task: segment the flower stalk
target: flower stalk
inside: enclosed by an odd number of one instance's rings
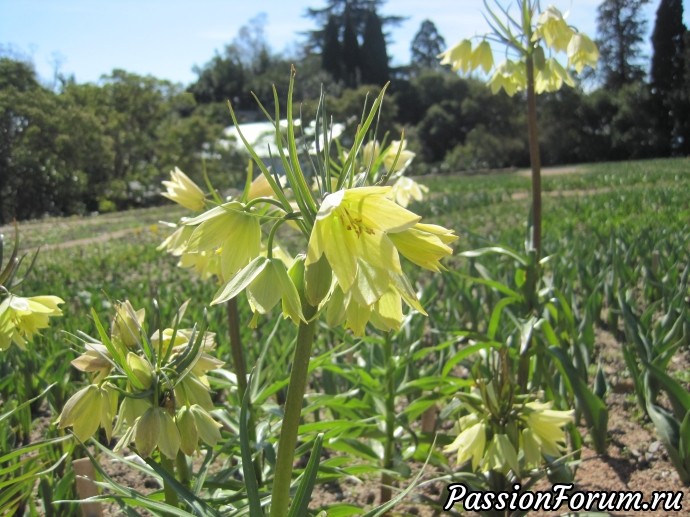
[[[290,488],[292,477],[294,457],[302,406],[308,378],[308,369],[317,321],[313,317],[316,312],[315,308],[307,304],[303,304],[303,311],[307,322],[302,321],[299,326],[288,390],[284,411],[284,415],[278,445],[278,449],[270,513],[270,517],[287,517],[290,503]]]

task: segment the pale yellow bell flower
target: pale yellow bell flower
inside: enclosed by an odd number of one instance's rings
[[[534,37],[542,37],[548,46],[557,51],[561,52],[566,50],[571,39],[575,32],[572,28],[569,27],[562,13],[555,6],[549,6],[545,11],[540,14],[537,20],[537,25]]]
[[[390,187],[361,187],[336,192],[326,196],[317,214],[315,223],[310,237],[305,265],[307,267],[317,262],[324,254],[343,293],[349,291],[354,283],[359,269],[358,260],[369,265],[375,270],[384,270],[398,273],[402,272],[397,251],[387,234],[403,231],[413,226],[420,220],[419,216],[401,207],[386,197],[390,191]]]
[[[376,160],[379,156],[381,151],[379,142],[375,140],[370,140],[364,145],[362,149],[362,153],[361,157],[362,163],[365,167],[370,167]]]
[[[487,74],[492,68],[494,63],[492,50],[488,40],[483,40],[473,51],[470,58],[470,68],[473,69],[481,68]]]
[[[275,197],[275,193],[268,180],[263,173],[257,176],[251,183],[247,195],[247,199],[250,200],[262,197]],[[285,176],[282,176],[279,180],[282,186],[285,186],[286,182]]]
[[[296,323],[304,319],[297,289],[288,275],[285,263],[280,258],[269,258],[259,255],[220,289],[211,303],[216,304],[224,302],[235,297],[242,291],[246,291],[250,306],[255,313],[266,314],[281,300],[284,317],[289,317]]]
[[[176,423],[166,409],[159,407],[150,407],[137,420],[134,427],[134,441],[137,449],[137,453],[143,458],[149,457],[156,447],[160,450],[160,452],[170,459],[175,459],[180,448],[180,436]]]
[[[393,183],[388,197],[393,200],[402,207],[406,208],[412,200],[420,202],[429,191],[428,187],[417,182],[405,176],[401,176]]]
[[[170,172],[171,180],[162,182],[167,190],[162,195],[184,207],[194,211],[200,211],[204,209],[205,205],[205,196],[202,190],[183,172],[179,168],[175,167],[175,169]]]
[[[111,338],[115,343],[123,346],[129,350],[137,346],[141,339],[140,334],[145,317],[145,309],[135,310],[128,299],[117,304],[111,327]]]
[[[568,45],[567,52],[569,66],[572,66],[579,74],[587,66],[594,68],[597,64],[599,59],[599,51],[596,44],[586,35],[581,33],[576,33],[571,39]]]
[[[229,279],[252,260],[261,254],[261,229],[258,217],[246,211],[243,203],[232,201],[216,207],[196,217],[189,220],[185,224],[196,227],[189,240],[187,252],[214,252],[220,248],[220,262],[222,278]]]
[[[85,343],[86,352],[70,362],[74,367],[82,371],[96,374],[93,380],[95,384],[105,379],[112,369],[112,358],[107,348],[103,345],[99,343]]]
[[[448,244],[454,242],[457,238],[451,230],[435,225],[419,223],[404,231],[389,235],[400,254],[417,265],[426,269],[437,272],[444,269],[440,262],[442,258],[452,255],[453,250]]]
[[[452,443],[444,448],[444,451],[450,453],[457,452],[456,465],[460,465],[471,459],[473,471],[477,469],[483,456],[486,443],[486,424],[483,420],[474,419],[474,423],[466,426]]]
[[[394,173],[398,172],[405,168],[413,160],[416,155],[415,153],[406,149],[408,141],[404,140],[396,141],[394,139],[384,152],[383,164],[387,171]]]
[[[73,395],[65,404],[57,422],[59,428],[72,427],[75,435],[82,442],[87,440],[96,432],[99,427],[103,427],[106,433],[106,437],[110,439],[112,435],[112,424],[117,408],[117,392],[109,382],[101,385],[92,384],[83,388]]]
[[[471,71],[472,55],[473,54],[471,41],[468,39],[464,39],[449,49],[439,55],[441,65],[450,65],[453,71],[461,70],[464,73]]]
[[[516,93],[525,89],[527,85],[527,80],[526,73],[524,69],[524,65],[516,63],[512,61],[505,61],[496,67],[494,73],[488,83],[493,94],[495,94],[503,88],[507,95],[512,96]]]
[[[543,452],[551,456],[558,456],[565,447],[566,435],[565,427],[574,421],[574,411],[570,411],[553,410],[550,403],[530,402],[524,405],[528,411],[526,414],[526,425],[532,432],[536,441],[538,442]]]
[[[564,83],[572,87],[576,86],[574,80],[568,71],[561,65],[559,61],[554,58],[546,60],[542,69],[537,72],[535,79],[535,92],[538,94],[546,92],[554,92],[559,90]]]
[[[57,306],[65,302],[60,298],[52,295],[28,297],[22,297],[11,294],[0,303],[0,350],[6,350],[13,343],[23,349],[41,329],[49,327],[49,317],[62,316],[62,311]]]
[[[486,472],[493,470],[499,471],[505,474],[511,471],[516,474],[520,473],[517,451],[507,435],[500,433],[494,435],[481,463],[481,471]]]

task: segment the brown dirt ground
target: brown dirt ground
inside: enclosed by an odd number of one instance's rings
[[[645,501],[650,500],[653,491],[683,491],[683,509],[677,513],[665,511],[605,514],[619,516],[629,515],[642,516],[690,516],[690,492],[688,487],[684,487],[669,459],[663,445],[659,440],[652,424],[644,419],[638,407],[631,382],[626,373],[620,345],[609,332],[598,330],[597,335],[597,346],[610,387],[606,399],[609,410],[609,435],[610,443],[607,456],[598,456],[589,446],[583,449],[580,463],[575,474],[576,489],[586,491],[596,490],[611,491],[641,491]],[[311,507],[347,502],[369,509],[378,504],[379,488],[377,480],[366,480],[359,482],[349,480],[339,483],[331,483],[317,487],[313,496]],[[444,500],[448,493],[443,485],[436,483],[423,485],[413,490],[391,515],[429,517],[443,514],[420,502],[421,495],[436,501]],[[118,482],[146,493],[156,489],[156,482],[102,457],[104,467]],[[676,360],[675,368],[687,369],[690,359],[690,353],[687,351]],[[119,516],[119,509],[113,505],[104,507],[104,516]],[[535,517],[565,515],[561,512],[542,512],[528,514]],[[543,490],[550,489],[548,482],[542,480],[537,488]],[[433,477],[433,472],[429,471],[423,477],[427,479]],[[415,465],[412,471],[420,469],[422,465]]]

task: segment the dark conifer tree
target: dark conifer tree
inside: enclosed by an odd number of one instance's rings
[[[598,71],[606,88],[617,90],[632,82],[644,79],[645,75],[645,67],[638,62],[641,57],[640,45],[643,41],[646,29],[646,21],[642,16],[641,9],[650,0],[604,0],[597,9],[598,38],[597,42],[600,52],[600,62]]]
[[[660,150],[662,154],[688,148],[690,136],[688,132],[688,114],[690,110],[690,97],[687,91],[689,86],[686,82],[685,60],[686,58],[684,37],[687,31],[683,21],[683,6],[681,0],[661,0],[656,16],[656,21],[652,37],[653,53],[651,67],[651,81],[652,93],[656,108],[656,131],[660,141]]]
[[[343,50],[344,80],[347,87],[355,87],[359,84],[360,70],[360,52],[359,43],[352,20],[346,11],[344,21]]]
[[[337,20],[334,16],[330,16],[324,31],[324,40],[322,52],[322,69],[330,73],[335,81],[339,81],[343,79],[343,52],[339,37],[340,31]]]
[[[390,76],[389,71],[385,37],[383,33],[381,20],[375,12],[371,11],[368,16],[364,32],[363,41],[360,53],[361,77],[362,83],[382,86],[388,82]]]
[[[444,51],[446,46],[444,38],[440,35],[434,23],[428,19],[423,21],[411,44],[411,63],[414,68],[418,70],[435,70],[442,69],[437,55]]]

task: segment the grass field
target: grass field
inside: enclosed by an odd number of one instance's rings
[[[690,159],[677,159],[580,166],[574,173],[544,176],[544,254],[551,257],[544,267],[544,289],[568,302],[573,316],[559,314],[554,337],[580,352],[581,362],[575,361],[586,384],[594,386],[601,352],[594,344],[594,334],[602,328],[629,346],[624,365],[639,399],[644,399],[639,381],[646,363],[656,361],[687,393],[688,373],[670,365],[673,356],[689,352],[690,186]],[[95,336],[91,307],[104,323],[111,318],[114,301],[127,299],[152,313],[156,299],[161,321],[170,321],[181,303],[189,299],[188,320],[200,322],[217,286],[177,267],[175,258],[155,249],[170,230],[158,221],[176,221],[182,213],[177,207],[164,207],[81,218],[51,219],[18,224],[22,250],[29,253],[41,247],[34,267],[19,289],[23,295],[54,294],[64,299],[64,317],[58,319],[23,353],[15,349],[0,355],[0,414],[20,401],[33,398],[55,382],[44,404],[36,403],[16,414],[11,427],[0,419],[0,443],[13,448],[37,439],[31,422],[42,418],[41,432],[47,439],[65,434],[51,426],[65,400],[81,386],[84,378],[69,364],[76,356],[74,335],[81,331]],[[404,413],[401,430],[414,429],[413,421],[430,406],[448,404],[454,392],[464,388],[464,379],[449,381],[449,372],[440,372],[444,362],[451,361],[466,374],[472,366],[472,357],[459,354],[467,343],[456,338],[463,331],[509,341],[515,335],[508,317],[497,321],[493,310],[503,295],[496,285],[516,286],[516,262],[499,253],[466,258],[460,252],[499,245],[523,253],[529,202],[529,178],[512,173],[486,176],[440,176],[420,180],[430,188],[429,198],[411,208],[432,222],[454,229],[459,236],[454,257],[447,264],[449,271],[438,277],[417,276],[419,289],[429,309],[428,321],[415,315],[406,327],[407,337],[399,339],[397,355],[408,356],[400,377],[405,383],[392,395],[399,405],[402,399],[415,408]],[[360,388],[366,373],[349,364],[317,359],[331,347],[330,339],[353,347],[357,342],[347,334],[335,333],[317,343],[315,365],[319,371],[306,412],[344,423],[331,426],[331,453],[349,453],[359,461],[359,469],[330,462],[322,473],[326,480],[354,473],[376,472],[362,467],[376,463],[375,447],[366,444],[372,432],[365,408],[386,406],[374,395],[381,387]],[[256,405],[265,405],[264,417],[275,411],[275,394],[284,386],[286,350],[294,333],[286,324],[274,333],[279,317],[262,319],[256,329],[243,325],[241,331],[249,365],[263,360],[262,380],[273,370],[278,379],[260,385]],[[64,462],[39,485],[30,505],[40,513],[42,504],[59,498],[72,499],[71,478],[70,464]],[[223,450],[235,450],[238,446],[233,431],[238,419],[226,377],[215,380],[225,424]],[[228,324],[223,306],[208,309],[209,329],[217,333],[219,357],[229,363]],[[405,453],[414,440],[403,430],[398,449],[406,460],[423,460],[430,448]],[[358,347],[371,376],[382,366],[364,351],[382,337],[374,336]],[[68,450],[61,442],[58,452],[45,453],[56,460],[64,450],[82,456],[79,445]],[[455,463],[437,453],[436,467],[450,469]],[[241,321],[251,318],[244,296],[239,303]],[[69,515],[75,507],[65,504],[55,507],[55,515]],[[5,251],[11,247],[13,228],[5,226]],[[315,424],[301,431],[310,437],[322,428]],[[411,473],[397,472],[403,486]],[[411,403],[418,399],[429,403],[418,407]],[[332,397],[327,401],[319,399],[317,392]],[[446,377],[435,387],[434,376]],[[479,275],[485,283],[468,280]],[[46,499],[47,489],[58,495]],[[438,356],[424,350],[438,348]],[[678,400],[690,399],[678,392]],[[0,491],[3,471],[0,463]]]

